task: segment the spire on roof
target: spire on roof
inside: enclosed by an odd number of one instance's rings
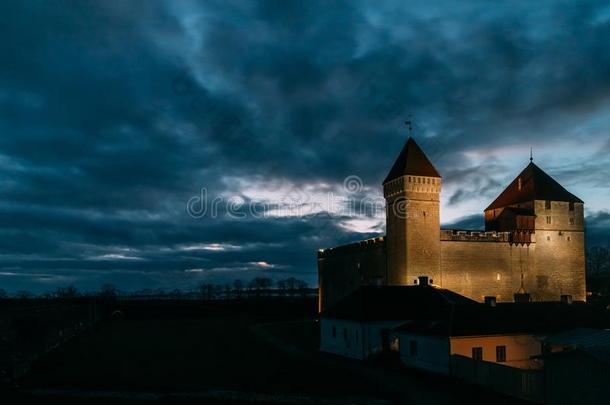
[[[403,176],[408,175],[432,177],[440,178],[441,176],[421,149],[412,137],[409,138],[392,167],[389,173],[383,182],[383,184]]]

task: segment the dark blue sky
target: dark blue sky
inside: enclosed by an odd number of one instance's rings
[[[604,1],[478,2],[456,2],[350,1],[37,1],[9,0],[0,2],[0,288],[41,292],[72,284],[81,289],[94,289],[109,281],[126,290],[146,288],[191,288],[203,281],[221,282],[267,275],[276,278],[295,276],[316,283],[316,249],[384,233],[381,209],[350,210],[350,201],[366,197],[375,205],[380,199],[380,184],[408,135],[403,122],[410,113],[415,118],[414,134],[444,177],[442,221],[477,227],[484,208],[527,163],[531,146],[537,164],[585,201],[590,242],[608,243],[610,183],[610,8]],[[195,208],[203,190],[210,209],[203,214]],[[355,193],[343,187],[348,175],[355,181]]]

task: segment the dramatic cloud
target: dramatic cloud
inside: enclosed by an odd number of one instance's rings
[[[363,1],[97,1],[7,1],[0,4],[0,281],[4,289],[44,291],[68,284],[91,290],[108,281],[125,289],[156,288],[192,288],[202,281],[229,282],[235,278],[248,279],[263,274],[275,278],[295,276],[316,284],[316,249],[383,234],[383,205],[380,184],[408,135],[403,122],[411,113],[415,122],[413,133],[443,175],[443,221],[456,227],[479,227],[482,209],[520,172],[533,148],[535,161],[587,204],[589,240],[607,241],[610,164],[610,8],[602,1],[489,4],[482,2],[445,3],[386,1],[380,4]]]

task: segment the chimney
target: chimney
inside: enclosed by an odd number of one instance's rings
[[[566,305],[572,304],[573,298],[572,300],[572,295],[565,295],[565,294],[560,296],[560,302],[563,304],[568,304]]]
[[[429,285],[429,281],[428,276],[419,276],[418,279],[418,285],[421,286],[427,286]]]
[[[531,301],[529,293],[515,293],[514,296],[514,302],[517,303],[527,303]]]
[[[487,305],[491,307],[495,307],[496,305],[496,296],[486,296],[485,295],[484,300],[485,305]]]

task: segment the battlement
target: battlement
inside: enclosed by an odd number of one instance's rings
[[[322,258],[330,256],[353,253],[367,249],[378,247],[385,243],[385,237],[380,237],[367,239],[353,243],[330,248],[322,249],[318,249],[318,258]]]
[[[462,230],[441,230],[441,241],[467,241],[474,242],[472,241],[483,242],[511,242],[510,232],[484,231]]]

